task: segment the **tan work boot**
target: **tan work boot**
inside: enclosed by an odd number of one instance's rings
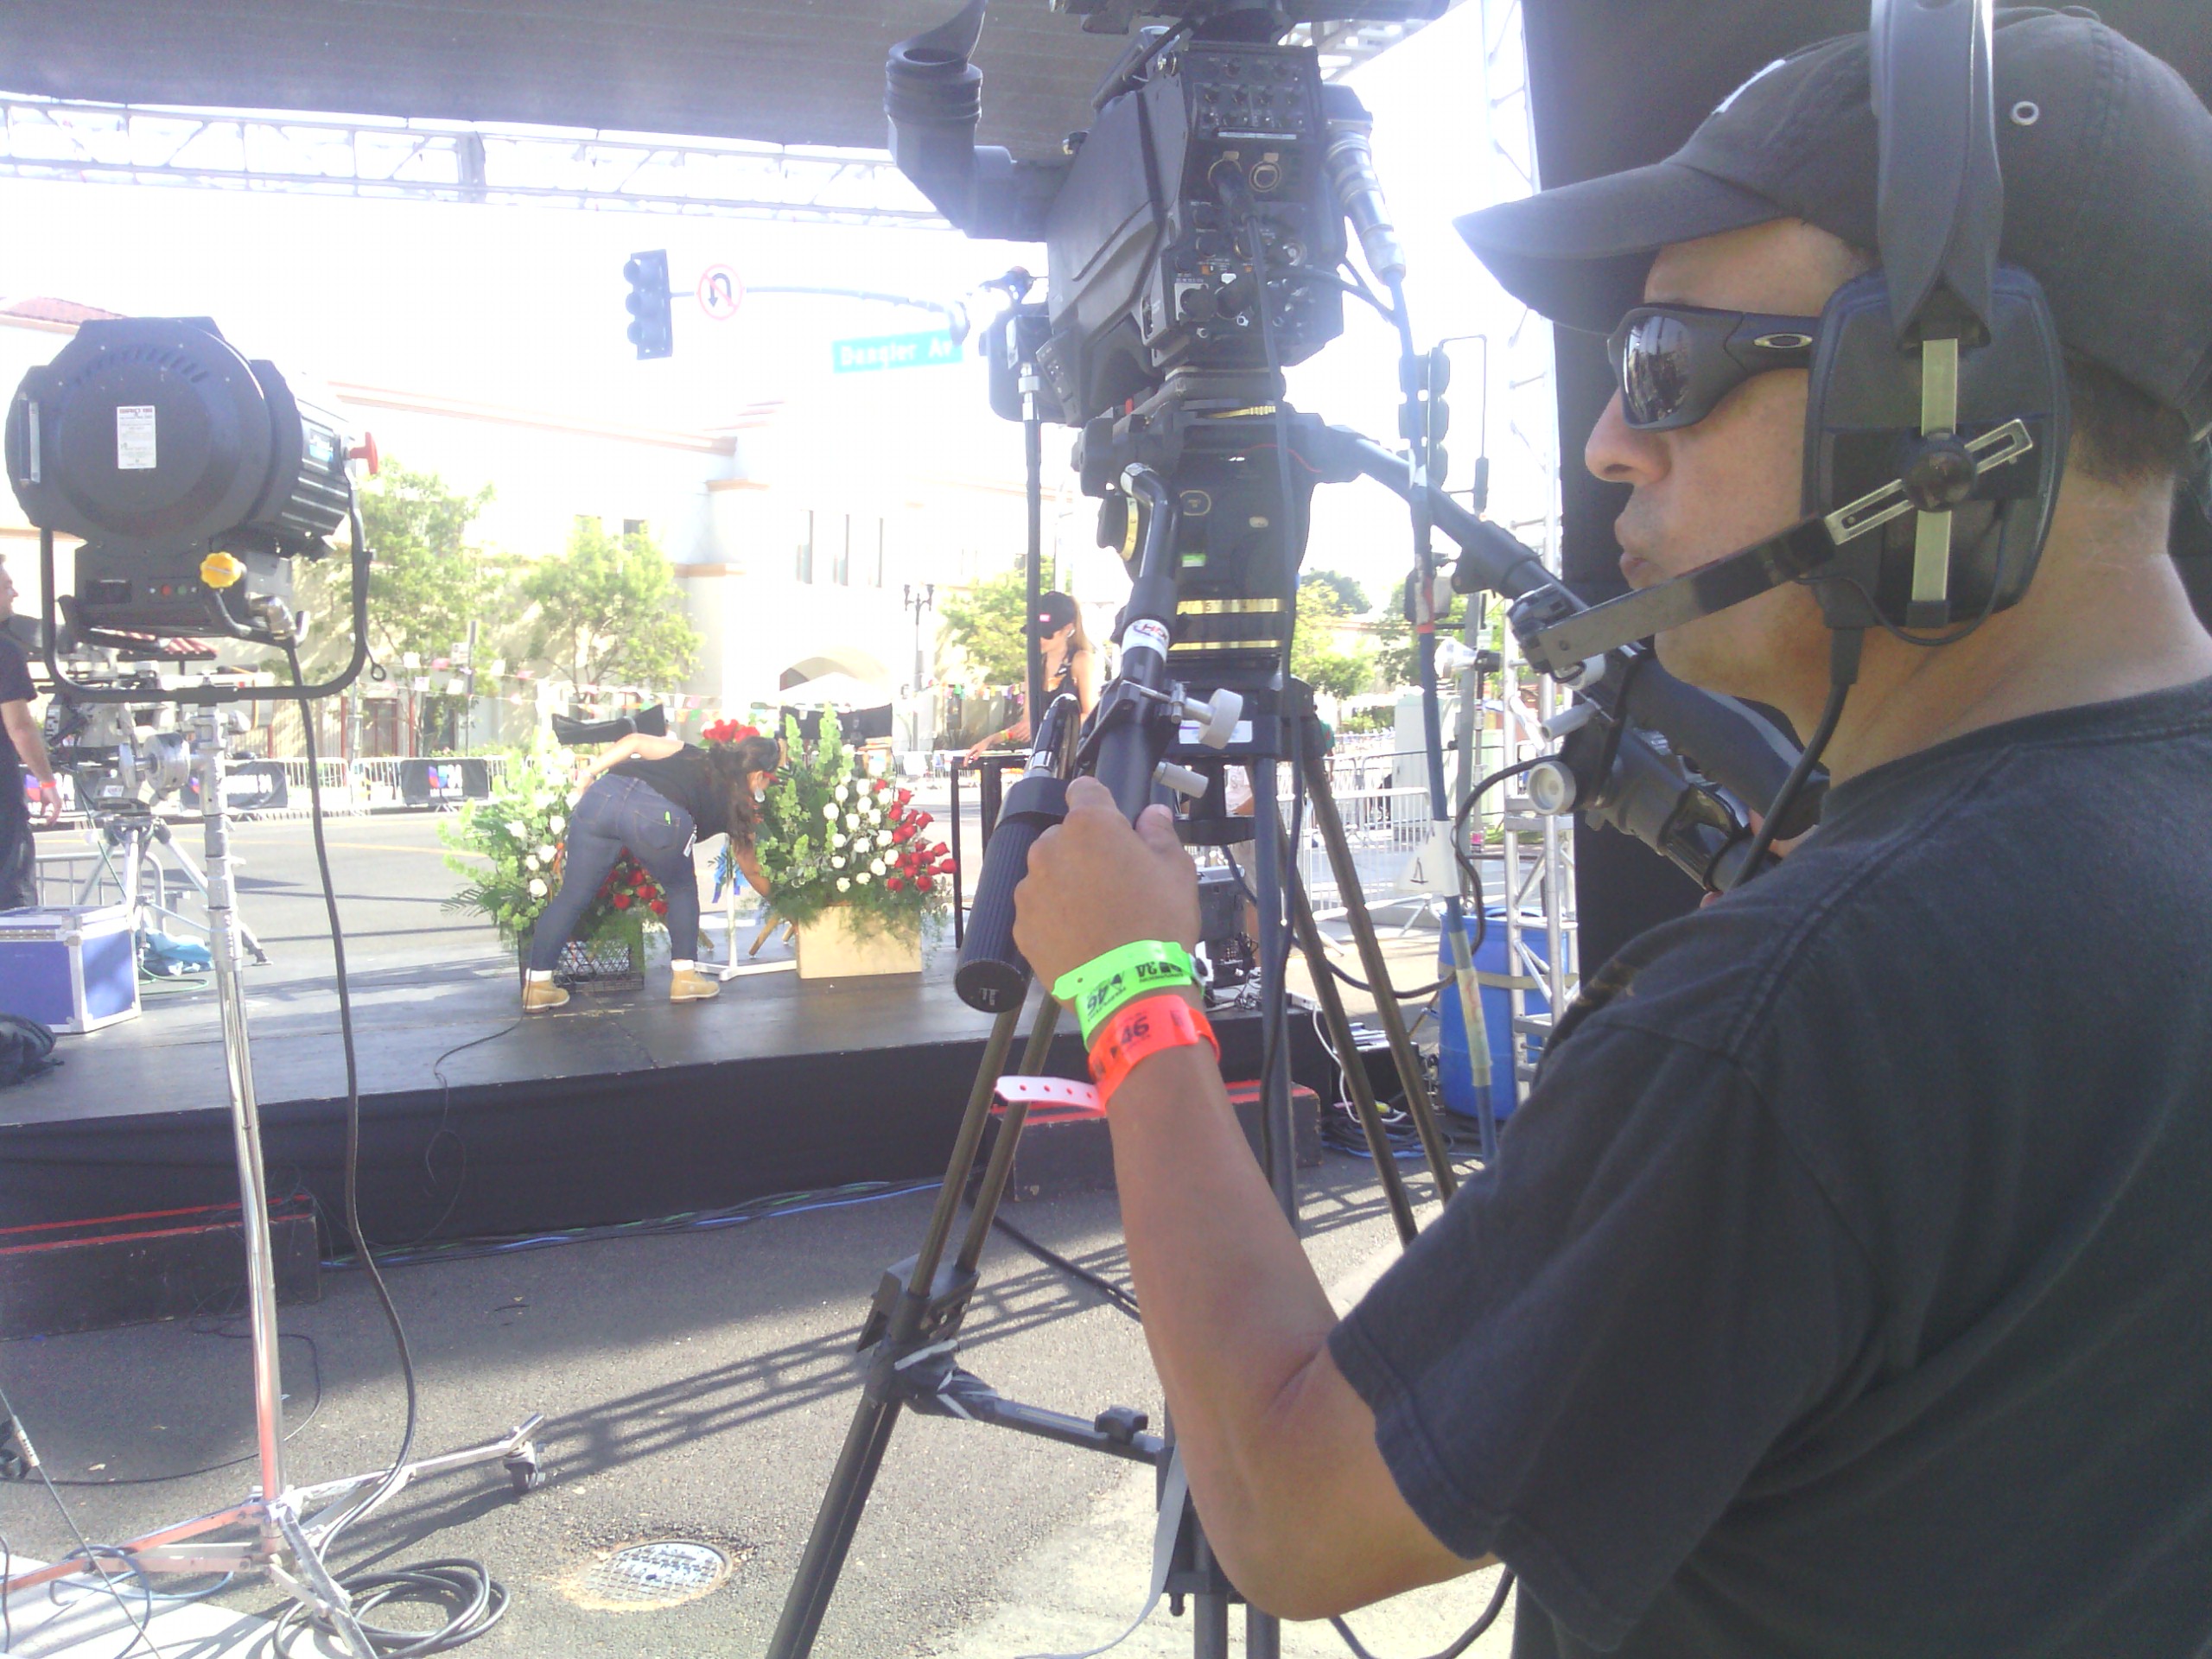
[[[550,980],[540,981],[525,979],[522,996],[524,1012],[527,1014],[549,1010],[561,1007],[569,1000],[569,993]]]
[[[677,1002],[711,999],[719,995],[721,987],[720,980],[693,970],[678,970],[672,974],[670,994],[671,1001]]]

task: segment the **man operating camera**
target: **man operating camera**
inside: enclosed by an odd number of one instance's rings
[[[2201,960],[2212,928],[2212,650],[2166,556],[2170,515],[2212,372],[2212,118],[2175,74],[2082,11],[1999,14],[1994,55],[2006,257],[2041,282],[2068,352],[2075,435],[2042,565],[2024,600],[1941,650],[1875,632],[1826,759],[1834,781],[1820,828],[1772,872],[1629,945],[1569,1011],[1499,1152],[1349,1316],[1338,1319],[1253,1161],[1204,1044],[1145,1035],[1108,1097],[1132,1272],[1200,1516],[1232,1580],[1261,1607],[1311,1619],[1503,1560],[1521,1575],[1516,1654],[1750,1655],[2195,1654],[2212,1625],[2212,976]],[[1587,441],[1588,467],[1631,491],[1618,526],[1626,578],[1645,587],[1760,540],[1798,517],[1808,373],[1737,363],[1710,313],[1816,320],[1830,294],[1872,263],[1877,142],[1863,35],[1814,47],[1753,78],[1668,162],[1484,211],[1461,227],[1505,285],[1563,323],[1605,332],[1637,302],[1676,315],[1683,360],[1617,393]],[[1161,807],[1129,826],[1096,783],[1076,784],[1066,822],[1033,848],[1015,938],[1045,983],[1134,942],[1193,940],[1193,871]],[[1661,638],[1661,658],[1686,679],[1775,705],[1808,731],[1828,690],[1829,635],[1811,592],[1789,585]]]

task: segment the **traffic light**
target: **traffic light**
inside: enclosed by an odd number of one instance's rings
[[[1443,396],[1450,383],[1452,366],[1447,350],[1440,345],[1414,363],[1406,391],[1413,396],[1400,410],[1400,434],[1409,442],[1420,436],[1427,461],[1427,481],[1432,487],[1443,488],[1448,468],[1448,457],[1441,443],[1449,428],[1449,410]]]
[[[668,254],[664,249],[634,253],[626,263],[623,274],[631,289],[626,303],[632,317],[626,332],[639,359],[671,357],[673,343]]]

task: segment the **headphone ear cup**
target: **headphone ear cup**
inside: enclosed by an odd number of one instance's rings
[[[1956,432],[1969,442],[2018,418],[2034,444],[2024,455],[1981,474],[1972,498],[1954,512],[1943,627],[1964,626],[2018,602],[2033,577],[2055,506],[2070,431],[2063,348],[2038,283],[2018,266],[1999,265],[1993,287],[1990,335],[1980,343],[1961,342]],[[1921,433],[1919,346],[1896,341],[1885,274],[1878,269],[1841,285],[1825,307],[1808,380],[1802,503],[1808,516],[1829,514],[1901,477]],[[1910,603],[1917,512],[1909,512],[1849,542],[1814,582],[1826,620],[1835,628],[1929,626],[1924,613]]]

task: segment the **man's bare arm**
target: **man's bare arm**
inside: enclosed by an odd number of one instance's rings
[[[1237,1587],[1260,1605],[1285,1618],[1314,1619],[1474,1569],[1440,1542],[1407,1505],[1376,1446],[1374,1414],[1339,1371],[1326,1345],[1337,1316],[1250,1152],[1215,1065],[1205,1050],[1183,1048],[1143,1061],[1115,1095],[1110,1116],[1117,1186],[1147,1338],[1208,1535]]]
[[[55,775],[38,721],[32,716],[28,702],[16,700],[0,704],[0,720],[20,760],[39,782],[42,816],[48,823],[56,820],[60,811],[60,798]]]
[[[1180,1048],[1141,1061],[1112,1097],[1110,1121],[1122,1210],[1147,1333],[1207,1534],[1236,1584],[1255,1603],[1289,1618],[1320,1618],[1474,1568],[1437,1541],[1406,1503],[1376,1446],[1373,1414],[1337,1369],[1325,1344],[1337,1319],[1329,1301],[1249,1149],[1212,1059],[1203,1049]],[[1101,785],[1085,779],[1070,786],[1067,823],[1039,840],[1018,899],[1017,942],[1043,982],[1135,938],[1191,940],[1196,931],[1195,875],[1165,812],[1154,808],[1133,831]]]

